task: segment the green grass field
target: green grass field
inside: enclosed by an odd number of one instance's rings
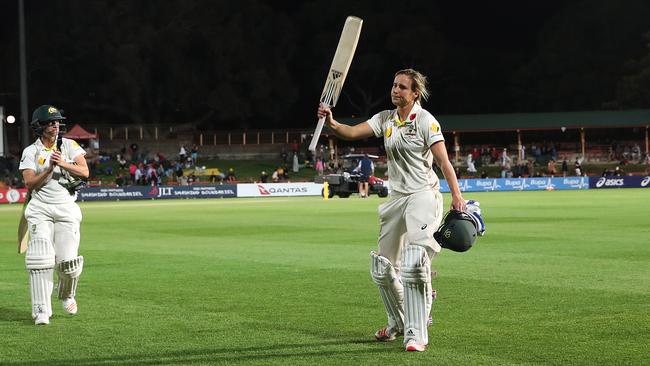
[[[405,353],[400,342],[384,343],[373,342],[372,333],[386,322],[376,287],[369,277],[369,256],[378,234],[377,207],[384,199],[346,199],[292,198],[152,201],[83,203],[81,254],[86,258],[78,292],[79,314],[73,317],[64,316],[59,301],[53,300],[54,315],[49,326],[34,326],[30,317],[29,287],[22,256],[15,254],[15,234],[21,206],[0,206],[0,294],[0,365],[159,365],[164,364],[291,365],[637,365],[648,364],[650,329],[650,189],[624,189],[620,190],[487,193],[465,195],[481,201],[488,230],[471,251],[464,253],[443,252],[432,261],[438,273],[429,348],[426,353]]]

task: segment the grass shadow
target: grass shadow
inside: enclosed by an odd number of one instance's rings
[[[112,364],[127,365],[166,365],[214,362],[226,364],[244,361],[259,361],[288,358],[286,359],[310,357],[328,357],[342,355],[395,352],[401,352],[402,348],[398,346],[386,348],[386,344],[382,344],[370,339],[348,339],[344,340],[325,340],[320,342],[304,343],[291,343],[266,346],[259,346],[235,348],[214,348],[190,349],[154,354],[149,353],[117,355],[106,357],[99,357],[71,359],[21,361],[2,363],[2,365],[21,366],[40,364],[46,364],[52,366],[67,366],[72,364],[81,366],[92,365],[108,365]],[[339,346],[350,345],[361,345],[373,343],[384,347],[370,348],[363,347],[359,349],[334,349]]]

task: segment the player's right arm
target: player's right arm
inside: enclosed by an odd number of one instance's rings
[[[47,169],[38,174],[34,170],[30,169],[24,169],[22,172],[24,182],[29,191],[32,191],[41,187],[51,178],[53,171],[54,166],[50,165]]]
[[[318,109],[318,118],[324,118],[327,125],[335,134],[338,137],[345,140],[357,140],[375,136],[374,132],[367,121],[353,126],[348,125],[337,122],[333,117],[331,109],[321,102]]]
[[[36,162],[38,155],[37,151],[31,146],[24,150],[20,162],[19,169],[22,173],[23,179],[28,190],[32,191],[41,187],[51,178],[55,164],[50,163],[47,169],[37,174],[37,162]]]

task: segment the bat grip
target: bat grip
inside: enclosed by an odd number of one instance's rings
[[[323,118],[319,118],[318,122],[311,141],[309,148],[310,151],[315,152],[323,127],[324,127],[325,117],[321,117]]]

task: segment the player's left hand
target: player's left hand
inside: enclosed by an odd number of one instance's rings
[[[60,165],[63,163],[65,163],[62,158],[60,151],[54,150],[56,151],[53,151],[50,157],[50,161],[52,166]]]
[[[454,210],[464,212],[466,209],[466,202],[461,195],[457,196],[452,196],[452,200],[451,209]]]

